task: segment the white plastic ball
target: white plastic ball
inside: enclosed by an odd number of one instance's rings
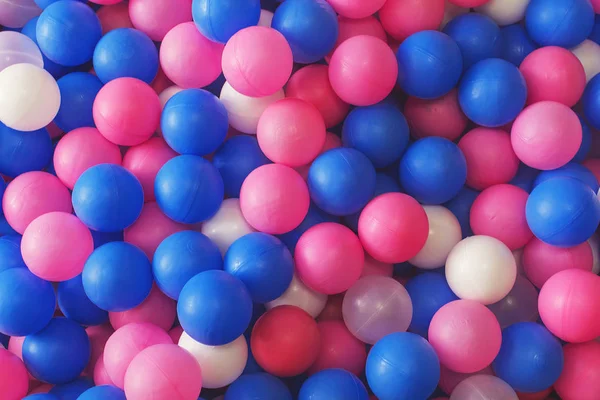
[[[261,26],[270,28],[272,24],[273,16],[274,18],[274,13],[270,11],[262,9],[260,14],[260,18],[257,26]]]
[[[32,64],[23,63],[12,65],[0,72],[0,121],[11,128],[20,131],[32,131],[40,129],[48,125],[54,118],[59,110],[61,97],[58,85],[50,73]]]
[[[280,90],[269,96],[257,98],[246,96],[238,92],[226,81],[220,93],[220,99],[228,113],[229,122],[230,126],[240,132],[248,134],[256,134],[259,120],[261,116],[268,106],[275,102],[284,98],[285,96],[283,89]]]
[[[182,91],[184,89],[176,85],[173,85],[165,89],[160,93],[159,98],[161,106],[164,109],[165,104],[176,94]]]
[[[445,2],[444,17],[440,29],[442,29],[453,19],[460,15],[468,13],[471,10],[468,8],[458,6],[446,0]]]
[[[587,39],[580,44],[572,49],[573,54],[577,57],[582,64],[584,68],[586,75],[586,79],[588,83],[594,76],[600,73],[600,45],[591,40]]]
[[[42,54],[35,42],[25,35],[14,31],[4,31],[0,33],[0,71],[4,70],[7,67],[15,64],[26,63],[34,65],[40,68],[44,68],[44,64]]]
[[[279,298],[265,304],[266,308],[269,309],[282,305],[290,305],[299,307],[315,318],[320,314],[325,307],[328,297],[327,295],[316,292],[304,285],[300,279],[295,274],[288,288]]]
[[[200,365],[202,373],[202,387],[212,389],[224,387],[230,384],[240,376],[245,368],[248,357],[248,349],[246,341],[243,335],[239,337],[232,342],[221,346],[208,346],[200,343],[191,338],[185,331],[180,338],[178,343],[180,347],[184,348],[194,356]]]
[[[40,15],[42,11],[36,4],[34,0],[0,0],[0,25],[11,28],[21,28],[31,19]]]
[[[513,254],[507,246],[497,239],[482,235],[475,235],[462,240],[453,248],[448,257],[445,270],[447,280],[450,287],[457,296],[462,299],[477,301],[485,305],[496,303],[505,297],[513,287],[516,279],[517,267]]]
[[[217,246],[223,255],[224,255],[232,243],[239,238],[255,231],[248,223],[243,216],[241,211],[239,198],[231,198],[223,201],[219,210],[212,218],[202,224],[201,232],[212,240]]]
[[[449,253],[456,244],[462,240],[462,233],[460,223],[453,213],[443,206],[423,206],[427,215],[429,224],[429,233],[425,245],[417,255],[408,261],[409,263],[419,268],[426,269],[435,269],[444,266]]]
[[[490,1],[481,6],[476,8],[476,12],[486,15],[493,19],[498,25],[503,26],[516,23],[524,19],[525,13],[530,0],[490,0]]]
[[[592,251],[593,257],[593,263],[592,272],[597,275],[600,273],[600,239],[597,234],[593,234],[588,241],[590,245]]]

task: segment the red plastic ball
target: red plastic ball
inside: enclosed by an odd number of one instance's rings
[[[319,354],[316,361],[310,368],[308,372],[312,374],[325,369],[338,368],[344,369],[358,376],[364,371],[367,354],[365,344],[350,333],[343,321],[325,321],[317,323],[321,339],[321,345]]]

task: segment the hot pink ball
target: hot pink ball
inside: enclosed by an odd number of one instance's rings
[[[146,322],[156,325],[167,332],[173,325],[176,317],[176,302],[165,295],[154,285],[149,295],[141,304],[134,308],[123,312],[110,312],[109,315],[111,325],[114,329],[118,329],[130,323],[142,323]]]
[[[549,278],[541,289],[538,300],[538,307],[543,324],[556,336],[565,341],[573,343],[581,343],[592,340],[600,336],[600,278],[591,272],[578,269],[569,269],[560,272]]]
[[[478,190],[482,190],[494,185],[506,183],[510,182],[516,174],[519,166],[519,161],[512,147],[510,135],[503,130],[479,127],[470,131],[460,139],[458,145],[465,157],[467,164],[467,177],[466,184],[472,188]]]
[[[213,82],[221,73],[221,57],[223,53],[223,45],[209,40],[200,33],[193,22],[185,22],[174,27],[165,35],[160,50],[160,64],[166,76],[178,86],[182,88],[201,88]],[[153,1],[144,0],[149,5],[154,4]],[[179,0],[190,4],[189,0]],[[188,11],[191,12],[191,6]]]
[[[494,375],[492,367],[488,366],[479,371],[472,373],[461,373],[453,371],[449,369],[443,365],[441,365],[440,372],[440,380],[438,385],[443,392],[449,395],[453,392],[456,387],[464,380],[471,376],[476,375]]]
[[[154,137],[143,143],[129,148],[126,152],[123,158],[123,166],[137,177],[142,185],[144,193],[144,200],[147,202],[155,200],[154,191],[154,182],[156,175],[162,166],[168,161],[178,155],[174,150],[172,150],[162,138]]]
[[[23,363],[19,358],[7,350],[0,348],[0,392],[2,400],[20,400],[27,395],[29,384],[28,372]]]
[[[501,241],[512,250],[520,249],[532,239],[533,235],[527,223],[525,209],[529,194],[519,187],[507,184],[502,184],[489,187],[479,194],[471,206],[470,215],[470,225],[475,235],[485,235],[493,237]]]
[[[90,231],[75,215],[63,212],[50,212],[37,218],[29,224],[23,235],[21,243],[21,252],[26,265],[33,274],[47,281],[58,282],[69,280],[80,274],[87,259],[94,249],[93,239]]]
[[[353,285],[360,277],[364,263],[364,252],[359,239],[349,228],[337,223],[326,222],[316,225],[306,231],[297,242],[294,255],[296,264],[296,272],[305,285],[319,293],[328,294],[337,294],[345,291]]]
[[[335,51],[331,57],[329,69],[329,79],[334,90],[341,99],[347,103],[359,106],[365,106],[372,105],[381,101],[389,95],[396,84],[398,73],[398,65],[394,53],[385,42],[378,38],[371,36],[363,35],[351,38],[342,43]]]
[[[471,8],[480,6],[489,2],[491,0],[447,0],[451,3],[458,6],[466,8]]]
[[[549,170],[558,168],[569,162],[578,151],[582,141],[582,130],[581,123],[577,115],[568,107],[560,103],[548,101],[542,101],[529,106],[523,110],[514,122],[511,132],[511,140],[513,148],[517,156],[522,162],[531,167],[542,170]]]
[[[334,47],[328,57],[330,58],[339,45],[348,39],[356,36],[365,35],[373,36],[378,38],[387,43],[387,37],[386,33],[378,19],[373,16],[369,16],[364,18],[358,19],[347,18],[339,15],[338,20],[339,29],[338,30],[338,37]]]
[[[589,243],[585,242],[574,247],[566,248],[557,247],[547,244],[534,237],[525,247],[523,251],[522,260],[525,275],[536,287],[541,288],[548,279],[557,273],[569,269],[579,269],[587,271],[591,271],[593,266],[593,255],[591,247]]]
[[[196,400],[200,394],[202,383],[200,366],[196,360],[189,352],[175,344],[159,344],[148,348],[139,353],[130,364],[125,377],[125,393],[128,400],[168,399],[179,400]]]
[[[527,103],[531,104],[542,101],[553,101],[561,103],[571,108],[580,100],[586,85],[586,76],[583,65],[573,53],[567,49],[554,46],[546,46],[533,51],[524,59],[519,68],[527,84]]]
[[[475,301],[467,300],[456,300],[445,305],[437,311],[431,322],[428,333],[429,342],[435,350],[442,364],[451,370],[462,373],[471,373],[476,372],[490,365],[499,352],[502,338],[500,326],[495,316],[487,307]]]
[[[236,91],[250,97],[259,97],[270,96],[282,88],[288,80],[291,74],[293,66],[293,58],[291,48],[282,34],[272,28],[253,26],[238,31],[227,43],[223,52],[222,61],[222,68],[225,78]]]
[[[301,99],[311,104],[317,108],[324,120],[326,127],[330,128],[335,126],[342,122],[350,110],[350,106],[342,100],[339,97],[334,91],[329,80],[329,67],[325,65],[310,65],[300,69],[292,75],[285,89],[285,93],[288,98],[294,98]]]
[[[141,143],[149,139],[157,129],[160,121],[161,111],[161,105],[157,94],[149,85],[135,78],[118,78],[104,85],[97,95],[93,105],[93,117],[97,128],[104,137],[114,144],[125,146],[133,146]]]
[[[296,98],[285,98],[268,106],[259,119],[257,131],[257,139],[262,152],[273,162],[293,167],[305,165],[313,161],[320,152],[325,142],[326,132],[325,124],[322,116],[317,108],[309,102]]]
[[[299,226],[308,212],[310,201],[307,184],[296,171],[289,167],[277,164],[268,164],[260,167],[251,172],[243,183],[240,193],[240,205],[244,218],[254,229],[271,234],[281,234],[289,232]]]
[[[344,369],[358,376],[362,374],[365,368],[367,354],[365,344],[352,335],[345,325],[343,321],[321,321],[318,325],[321,341],[320,351],[314,364],[309,368],[308,372],[310,375],[325,369],[339,368]]]
[[[115,385],[114,383],[108,374],[104,363],[103,354],[101,354],[96,363],[94,369],[93,378],[94,382],[97,386],[106,385]]]
[[[360,277],[375,275],[391,277],[393,276],[393,265],[389,263],[386,263],[376,260],[367,254],[366,254],[362,272]]]
[[[28,225],[35,219],[44,214],[57,211],[69,213],[72,213],[71,196],[69,191],[58,178],[46,172],[32,171],[20,175],[9,183],[2,199],[2,210],[7,221],[12,228],[19,233],[23,234]]]
[[[129,14],[132,22],[135,28],[147,34],[153,40],[158,42],[163,40],[166,34],[174,27],[185,22],[192,21],[191,8],[192,0],[129,0]]]
[[[115,29],[124,28],[134,28],[129,16],[128,5],[124,0],[116,4],[101,7],[97,12],[97,15],[101,23],[103,34],[105,34]]]
[[[595,400],[600,392],[600,342],[595,340],[586,343],[576,344],[568,344],[563,347],[564,361],[563,371],[554,386],[556,391],[563,400]]]
[[[343,321],[342,307],[343,303],[344,293],[340,293],[340,294],[328,296],[326,305],[316,319],[320,322],[323,321]]]
[[[93,326],[86,328],[86,332],[90,341],[91,347],[91,354],[89,363],[84,371],[84,375],[93,376],[96,364],[103,354],[106,343],[110,337],[114,333],[114,329],[108,324],[105,324],[97,326]]]
[[[377,197],[367,204],[361,213],[358,225],[358,234],[366,252],[377,260],[388,263],[401,263],[413,258],[425,245],[429,232],[429,224],[427,216],[423,208],[414,198],[402,193],[388,193]]]
[[[376,13],[384,4],[386,0],[327,0],[337,13],[345,17],[355,19],[364,18]]]
[[[108,340],[105,346],[103,358],[105,367],[107,372],[114,384],[120,388],[124,388],[125,373],[131,362],[141,351],[151,346],[158,344],[173,344],[170,336],[162,329],[150,323],[131,323],[117,330]]]
[[[173,341],[173,343],[178,344],[179,340],[181,337],[183,333],[183,329],[181,326],[177,326],[173,328],[168,332],[168,333],[171,338]]]
[[[62,138],[58,143],[55,150],[53,160],[56,173],[59,178],[68,188],[72,190],[77,180],[84,171],[93,166],[105,163],[121,165],[122,159],[121,152],[118,146],[104,138],[96,128],[84,127],[73,130]]]
[[[414,33],[425,30],[437,30],[440,26],[444,17],[444,0],[387,0],[385,4],[381,9],[379,13],[379,17],[383,27],[390,36],[397,40],[402,41]]]

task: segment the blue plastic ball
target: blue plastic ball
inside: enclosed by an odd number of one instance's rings
[[[540,184],[550,179],[561,177],[567,177],[579,180],[591,188],[596,194],[600,188],[598,181],[593,173],[586,167],[577,163],[572,162],[554,170],[543,171],[539,174],[534,182],[534,188]]]
[[[88,378],[79,378],[71,382],[59,385],[55,385],[48,393],[55,396],[60,400],[77,400],[80,395],[90,388],[94,387],[94,384],[92,380]]]
[[[28,132],[22,132],[14,130],[8,127],[0,122],[0,173],[10,177],[15,177],[26,172],[43,170],[51,161],[53,152],[52,142],[48,132],[45,128],[36,131]]]
[[[311,201],[308,212],[304,219],[298,227],[287,233],[277,236],[288,248],[293,254],[297,243],[302,234],[312,227],[320,223],[327,222],[339,222],[339,218],[338,218],[326,213],[320,209]]]
[[[255,373],[251,374],[245,374],[241,376],[228,387],[223,400],[253,400],[257,399],[264,400],[292,400],[292,396],[289,390],[283,382],[278,378],[266,373]]]
[[[596,14],[595,16],[595,20],[592,32],[588,38],[598,44],[600,44],[600,14]]]
[[[592,142],[592,134],[590,129],[586,121],[578,114],[579,119],[581,123],[582,129],[582,142],[578,151],[574,157],[572,161],[577,162],[581,162],[585,160],[591,150]]]
[[[246,177],[255,169],[270,162],[260,149],[257,139],[253,136],[245,135],[238,135],[227,139],[219,149],[215,153],[212,160],[213,164],[218,170],[222,177],[224,184],[225,196],[238,198],[239,196],[242,184]]]
[[[537,238],[551,245],[563,247],[571,247],[583,243],[591,237],[600,222],[600,202],[594,191],[587,185],[579,180],[567,177],[559,177],[542,182],[531,192],[526,205],[526,217],[528,225]]]
[[[363,383],[353,374],[343,369],[326,369],[316,373],[308,378],[303,384],[299,393],[298,400],[369,400],[369,395]]]
[[[600,73],[590,80],[587,85],[582,98],[583,107],[584,111],[584,115],[588,123],[593,127],[600,130]]]
[[[344,146],[354,148],[366,155],[376,168],[384,168],[399,160],[408,145],[410,133],[409,127],[405,117],[396,106],[388,102],[383,102],[372,106],[364,107],[358,107],[351,111],[343,124],[342,139]]]
[[[0,236],[9,235],[19,235],[8,223],[6,219],[3,215],[0,215]]]
[[[32,394],[22,399],[23,400],[61,400],[56,396],[52,394],[48,393],[38,393],[36,394]]]
[[[165,140],[172,149],[181,154],[189,154],[203,156],[214,152],[224,141],[229,128],[227,110],[218,98],[208,91],[201,89],[188,89],[175,94],[166,104],[161,115],[161,129]]]
[[[163,240],[156,250],[153,259],[153,271],[156,282],[161,291],[174,300],[178,299],[181,291],[187,282],[196,275],[207,270],[221,270],[223,266],[223,259],[217,246],[206,236],[199,232],[193,231],[182,231],[173,234]]]
[[[21,239],[21,235],[8,235],[4,236],[0,236],[0,273],[11,268],[27,268],[27,267],[22,257],[20,247]]]
[[[212,217],[218,210],[222,202],[224,194],[224,186],[223,181],[217,169],[208,161],[199,156],[191,155],[182,155],[169,160],[158,172],[155,179],[155,194],[157,203],[163,212],[170,218],[178,222],[191,224],[205,221]]]
[[[99,19],[93,10],[87,5],[77,1],[62,0],[49,5],[40,15],[36,28],[36,35],[40,49],[49,59],[58,64],[65,66],[77,66],[83,64],[92,59],[94,48],[102,36],[102,29]]]
[[[311,198],[318,207],[329,214],[340,216],[352,214],[363,208],[372,197],[375,189],[376,179],[376,172],[374,166],[366,156],[358,150],[350,148],[336,148],[322,154],[313,161],[308,174],[308,185]]]
[[[29,372],[37,379],[54,384],[62,384],[70,382],[77,378],[83,371],[90,359],[91,349],[90,341],[84,328],[72,320],[65,318],[53,318],[45,328],[38,332],[27,336],[23,343],[23,360]]]
[[[520,24],[513,24],[501,28],[501,58],[509,62],[518,67],[520,66],[525,57],[535,50],[537,46],[529,37],[524,27]]]
[[[55,79],[58,79],[69,71],[69,68],[63,66],[53,62],[47,56],[42,53],[44,69],[50,73]],[[31,39],[38,45],[36,29],[38,19],[39,21],[39,16],[34,18],[33,18],[21,29],[21,33],[27,36]]]
[[[34,1],[39,8],[44,9],[48,7],[50,5],[60,0],[34,0]],[[77,0],[77,1],[81,1],[82,3],[86,3],[86,0]],[[75,1],[76,0],[69,0],[71,1]]]
[[[195,340],[206,345],[214,346],[223,345],[231,342],[243,334],[251,320],[253,307],[250,295],[244,284],[238,279],[226,272],[215,270],[209,270],[195,276],[187,282],[181,292],[177,308],[177,314],[180,322],[186,333]]]
[[[593,29],[595,12],[589,0],[531,0],[526,10],[525,21],[525,25],[530,37],[541,46],[558,46],[567,48],[571,48],[581,43],[589,36]]]
[[[287,0],[276,9],[272,22],[272,28],[282,33],[291,47],[293,59],[296,63],[307,64],[317,62],[330,53],[337,41],[339,29],[337,15],[326,0]]]
[[[467,13],[456,17],[449,22],[445,27],[443,31],[457,43],[461,51],[463,59],[463,68],[467,69],[474,64],[480,61],[490,58],[497,58],[501,57],[502,47],[502,38],[499,26],[489,17],[481,14],[473,13]]]
[[[81,275],[58,284],[57,295],[58,305],[64,316],[84,326],[91,326],[100,325],[108,321],[108,312],[97,307],[87,296],[84,290]]]
[[[125,311],[133,308],[142,303],[149,294],[153,284],[152,267],[144,252],[131,244],[123,242],[110,242],[94,250],[85,263],[82,275],[83,287],[87,296],[95,305],[104,310],[115,312]]]
[[[245,235],[235,241],[229,248],[224,258],[224,270],[242,281],[246,286],[254,302],[265,303],[275,300],[286,291],[290,284],[294,273],[294,263],[292,255],[282,241],[271,235],[257,232]]]
[[[101,232],[93,230],[90,230],[93,240],[94,244],[94,248],[97,248],[107,243],[119,241],[124,241],[124,235],[123,231],[113,232]]]
[[[463,61],[460,48],[454,40],[442,32],[429,30],[416,33],[408,37],[400,46],[396,55],[399,66],[398,84],[408,95],[425,99],[432,99],[440,97],[448,93],[458,82],[463,69]]]
[[[531,322],[520,322],[509,326],[503,330],[500,352],[493,362],[493,368],[496,376],[508,383],[515,390],[521,392],[538,392],[546,389],[553,385],[561,374],[563,367],[563,351],[560,341],[555,337],[542,325]]]
[[[77,128],[84,127],[95,127],[92,110],[94,101],[98,93],[103,85],[97,77],[89,73],[79,72],[74,72],[64,76],[57,81],[60,90],[61,98],[61,103],[59,111],[54,120],[57,126],[64,132],[69,132]]]
[[[126,169],[118,165],[112,164],[100,164],[87,169],[77,180],[72,191],[72,202],[75,213],[80,220],[91,229],[103,232],[115,232],[123,230],[133,224],[141,213],[144,202],[143,189],[138,179]]]
[[[11,268],[0,273],[0,328],[0,332],[10,336],[26,336],[39,331],[50,322],[54,313],[56,302],[56,298],[52,284],[35,276],[26,268]]]
[[[366,365],[366,377],[369,385],[379,400],[405,400],[426,399],[434,392],[440,377],[440,365],[438,357],[431,345],[422,337],[413,333],[401,332],[391,334],[384,337],[373,346],[368,355]]]
[[[444,205],[447,208],[455,215],[459,222],[461,229],[463,238],[474,235],[470,226],[470,211],[473,203],[480,192],[478,192],[465,186],[461,189],[457,195]]]
[[[89,389],[79,396],[77,400],[127,400],[124,391],[119,388],[115,386],[109,385],[104,385],[100,386],[97,386]]]
[[[533,188],[533,183],[537,177],[540,171],[530,167],[522,163],[520,163],[517,173],[513,179],[509,183],[513,185],[521,188],[527,192],[530,193]]]
[[[244,28],[257,25],[259,21],[261,8],[260,0],[193,0],[192,5],[192,14],[194,22],[201,33],[210,40],[222,43],[226,43],[235,33]]]

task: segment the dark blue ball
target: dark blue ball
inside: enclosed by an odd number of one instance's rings
[[[592,134],[590,129],[588,125],[584,119],[578,114],[579,119],[581,123],[582,129],[582,142],[578,151],[574,157],[572,161],[577,162],[581,162],[585,160],[591,149],[592,143]]]
[[[110,385],[103,385],[101,386],[97,386],[89,389],[79,396],[77,400],[127,400],[124,391],[114,386]]]
[[[343,369],[326,369],[318,372],[309,377],[303,384],[299,393],[298,400],[369,400],[369,395],[363,383],[353,374]]]
[[[119,241],[124,241],[124,231],[112,232],[101,232],[93,230],[90,230],[93,240],[94,244],[94,248],[97,248],[107,243]]]
[[[153,271],[156,282],[161,291],[174,300],[178,299],[181,291],[187,282],[197,274],[209,270],[219,270],[223,268],[223,259],[217,246],[207,237],[201,233],[194,231],[182,231],[173,234],[163,240],[156,250],[153,260]]]
[[[470,226],[470,211],[473,203],[480,192],[474,190],[465,186],[459,192],[455,197],[445,204],[445,207],[449,209],[457,218],[461,227],[462,234],[463,238],[474,235]]]
[[[312,227],[320,223],[327,222],[339,222],[338,218],[326,213],[320,209],[311,201],[308,212],[304,219],[298,227],[287,233],[278,236],[293,254],[297,243],[302,234]]]
[[[593,127],[600,130],[600,73],[590,80],[587,85],[584,93],[582,99],[583,107],[584,111],[584,115],[588,123]]]
[[[520,163],[517,173],[513,179],[509,183],[513,185],[521,188],[529,193],[530,193],[533,188],[533,183],[537,177],[540,171],[530,167],[522,163]]]
[[[48,7],[50,5],[60,0],[34,0],[38,7],[42,9],[44,9]],[[82,3],[86,3],[86,0],[77,0],[77,1],[81,1]],[[75,1],[76,0],[69,0],[71,1]]]
[[[64,384],[72,381],[80,375],[89,362],[91,351],[90,341],[84,328],[72,320],[65,318],[54,318],[43,330],[27,336],[23,343],[23,360],[29,372],[36,378],[42,381],[54,384]]]
[[[84,290],[81,275],[58,284],[57,294],[58,304],[64,316],[84,326],[91,326],[100,325],[108,321],[108,312],[97,307],[87,296]]]
[[[193,0],[192,5],[192,11],[193,19],[197,27],[202,34],[209,39],[216,42],[225,43],[238,31],[247,27],[254,26],[258,24],[261,9],[260,0]]]
[[[60,65],[55,63],[49,59],[42,53],[44,68],[47,71],[56,79],[58,79],[69,71],[69,68]],[[27,36],[31,39],[37,44],[36,28],[39,17],[34,17],[21,29],[21,33]]]
[[[0,122],[0,173],[10,177],[15,177],[26,172],[43,170],[51,161],[53,152],[52,142],[48,132],[45,128],[36,131],[28,132],[22,132],[14,130],[8,127]]]
[[[591,33],[589,37],[587,38],[598,44],[600,44],[600,14],[596,14],[595,16],[595,20],[593,28]]]
[[[48,393],[55,396],[60,400],[77,400],[80,395],[90,388],[94,387],[94,384],[92,380],[88,378],[80,378],[68,383],[59,385],[55,385]]]
[[[540,184],[550,179],[561,177],[567,177],[579,180],[591,188],[596,194],[600,188],[598,181],[593,173],[586,167],[577,163],[572,162],[554,170],[542,171],[537,177],[534,182],[534,188]]]
[[[58,397],[52,394],[48,393],[39,393],[37,394],[33,394],[26,397],[21,400],[60,400]]]
[[[519,67],[525,57],[535,50],[537,46],[529,37],[524,27],[520,24],[513,24],[501,28],[501,58]]]
[[[8,235],[4,236],[0,236],[0,273],[11,268],[27,268],[27,267],[22,257],[20,247],[21,239],[21,235]]]
[[[246,374],[241,376],[228,387],[225,396],[225,400],[253,400],[257,399],[264,400],[292,400],[292,396],[289,390],[283,382],[278,378],[266,373],[254,373],[252,374]]]
[[[61,98],[61,103],[59,111],[54,120],[57,126],[64,132],[69,132],[77,128],[84,127],[95,127],[92,109],[95,98],[103,85],[97,77],[89,73],[79,72],[74,72],[64,76],[57,81],[60,90]]]
[[[410,36],[401,44],[396,55],[399,66],[398,83],[408,95],[425,99],[432,99],[440,97],[449,92],[458,82],[463,69],[463,61],[460,48],[454,40],[447,35],[438,31],[421,31]]]
[[[531,38],[541,46],[558,46],[567,48],[571,48],[581,43],[591,34],[594,24],[594,10],[589,0],[531,0],[526,10],[525,21],[526,28]]]
[[[560,341],[555,337],[542,325],[531,322],[522,322],[511,325],[502,331],[502,342],[500,351],[493,363],[493,368],[496,376],[508,383],[515,390],[521,392],[536,392],[544,390],[553,385],[559,377],[563,369],[563,351]]]

